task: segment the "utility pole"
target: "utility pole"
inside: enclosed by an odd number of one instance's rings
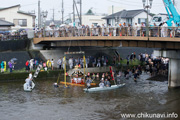
[[[40,0],[38,2],[38,28],[42,27],[41,26],[41,17],[40,4]]]
[[[73,25],[75,28],[75,1],[73,0]]]
[[[114,6],[112,4],[112,14],[114,14]],[[114,23],[112,19],[112,26],[114,26]]]
[[[55,16],[54,12],[54,8],[50,10],[53,10],[53,18],[52,19],[54,23],[54,14]]]
[[[112,14],[114,14],[114,6],[112,4]]]
[[[62,25],[64,22],[64,4],[63,0],[62,1]]]
[[[74,1],[74,4],[76,8],[77,13],[79,20],[80,23],[81,19],[80,21],[80,15],[76,4]]]
[[[80,0],[80,25],[82,25],[82,0]]]

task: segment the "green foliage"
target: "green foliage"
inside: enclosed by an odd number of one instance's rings
[[[24,71],[26,70],[25,69],[21,69],[23,70],[15,71],[12,73],[5,72],[7,73],[1,73],[0,76],[0,82],[15,81],[24,80],[28,77],[29,73]],[[37,79],[41,79],[52,78],[57,78],[60,72],[61,71],[56,70],[58,71],[54,71],[50,70],[48,72],[46,71],[41,71],[39,74]]]
[[[129,61],[129,66],[127,66],[127,59],[125,59],[121,60],[121,61],[116,64],[118,64],[117,69],[123,71],[128,69],[132,69],[134,66],[138,66],[139,65],[144,66],[145,64],[145,63],[138,60],[138,59],[133,60],[131,61],[133,62]]]

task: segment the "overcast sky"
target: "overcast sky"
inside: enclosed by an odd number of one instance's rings
[[[108,13],[108,7],[112,6],[112,5],[116,6],[121,7],[128,10],[138,9],[142,9],[143,8],[142,4],[142,0],[82,0],[83,12],[84,13],[88,11],[88,9],[92,8],[93,12],[98,13]],[[37,16],[38,10],[38,0],[1,0],[0,8],[11,6],[15,5],[20,4],[21,6],[20,10],[26,11],[27,12],[33,10],[35,10]],[[55,11],[55,19],[61,19],[61,12],[60,14],[61,8],[62,0],[41,0],[41,9],[43,10],[47,10],[48,12],[48,19],[52,19],[52,14],[53,12],[52,10],[54,7]],[[153,5],[151,11],[151,13],[166,13],[162,0],[153,0]],[[68,14],[71,13],[72,13],[72,6],[73,0],[64,0],[65,19],[68,18]],[[177,7],[178,6],[180,6],[180,1],[178,0],[176,0]],[[178,7],[178,12],[180,9],[180,7]]]

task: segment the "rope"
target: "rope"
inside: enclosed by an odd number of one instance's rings
[[[71,39],[70,42],[68,49],[68,53],[69,52],[71,45]]]

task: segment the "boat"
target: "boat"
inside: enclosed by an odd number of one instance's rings
[[[36,84],[32,81],[32,86],[29,86],[29,83],[24,83],[23,87],[24,89],[24,91],[30,92],[34,89],[35,85]],[[36,70],[32,79],[33,80],[35,77],[36,79],[42,67],[42,65],[38,65],[37,69]]]
[[[71,70],[73,71],[66,74],[70,76],[70,78],[71,82],[60,82],[60,84],[64,84],[76,86],[85,86],[86,82],[85,84],[85,76],[86,76],[84,72],[82,71],[78,65],[77,64],[73,70]],[[96,86],[96,83],[92,82],[94,83],[91,83],[92,86]]]
[[[86,88],[82,89],[86,92],[94,92],[99,91],[110,90],[119,88],[125,86],[125,83],[117,85],[111,85],[111,87],[99,87],[90,88],[88,89]]]
[[[24,84],[24,91],[29,92],[30,92],[34,89],[35,85],[33,81],[32,82],[32,86],[28,86],[30,85],[27,83]]]
[[[78,84],[70,82],[60,82],[60,84],[65,84],[75,86],[83,86],[84,88],[85,84],[84,83],[80,84]],[[96,83],[91,83],[91,86],[96,86]]]

